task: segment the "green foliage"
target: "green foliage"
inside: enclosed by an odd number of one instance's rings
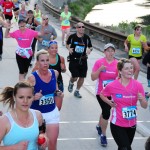
[[[99,4],[111,2],[116,0],[76,0],[78,1],[68,3],[70,11],[71,11],[72,15],[81,18],[79,19],[84,19],[89,12],[91,11],[94,6]]]

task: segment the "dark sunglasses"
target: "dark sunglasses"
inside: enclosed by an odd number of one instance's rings
[[[48,20],[48,18],[44,18],[46,19],[41,19],[44,20]]]
[[[77,28],[86,28],[84,26],[80,26]]]

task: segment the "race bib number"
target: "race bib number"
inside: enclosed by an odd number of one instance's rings
[[[6,9],[6,12],[11,12],[11,9]]]
[[[114,80],[105,80],[102,82],[103,88],[107,86],[106,85],[113,81]]]
[[[31,49],[20,48],[16,50],[16,53],[21,56],[25,56],[26,58],[30,58],[31,54],[30,56],[29,51]]]
[[[54,94],[50,94],[42,96],[40,100],[39,101],[39,105],[49,105],[54,103]]]
[[[136,106],[130,106],[128,107],[122,108],[122,114],[123,118],[130,120],[136,118],[137,115],[136,110]]]
[[[140,54],[140,48],[132,48],[132,54]]]
[[[69,22],[69,20],[64,20],[64,24],[68,24]]]
[[[42,43],[43,46],[49,47],[49,41],[43,40]]]
[[[76,46],[75,48],[75,52],[79,53],[83,53],[84,52],[84,48],[86,47],[83,46]]]

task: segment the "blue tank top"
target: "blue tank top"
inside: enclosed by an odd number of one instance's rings
[[[32,105],[31,106],[32,110],[33,109],[39,110],[41,113],[45,113],[50,112],[54,110],[56,106],[54,98],[55,95],[54,94],[56,90],[56,79],[54,70],[50,69],[49,70],[49,71],[52,75],[51,80],[47,83],[46,83],[42,80],[41,79],[37,73],[36,71],[32,73],[34,75],[35,79],[35,83],[36,83],[34,87],[34,94],[40,92],[38,91],[42,90],[42,94],[43,96],[38,100],[33,101]]]
[[[8,146],[16,144],[22,141],[29,141],[27,150],[38,150],[37,140],[39,133],[39,125],[38,121],[36,117],[36,114],[34,110],[30,109],[31,112],[33,116],[34,120],[33,124],[29,127],[25,128],[18,125],[13,119],[10,113],[8,112],[5,114],[9,120],[11,125],[11,128],[9,132],[4,136],[3,141],[4,146]]]

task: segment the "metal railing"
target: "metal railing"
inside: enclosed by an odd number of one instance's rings
[[[116,47],[118,49],[123,50],[124,48],[124,44],[123,44],[126,38],[126,36],[124,34],[115,32],[111,30],[101,27],[95,25],[84,21],[76,17],[72,17],[71,20],[71,24],[73,28],[75,24],[79,22],[83,22],[85,27],[86,33],[87,34],[98,40],[104,42],[102,43],[106,43],[110,42],[113,43]],[[59,19],[60,15],[61,12],[60,12],[59,8],[57,8],[53,5],[49,2],[51,1],[46,0],[42,0],[44,7],[48,9],[48,10],[54,17]]]

